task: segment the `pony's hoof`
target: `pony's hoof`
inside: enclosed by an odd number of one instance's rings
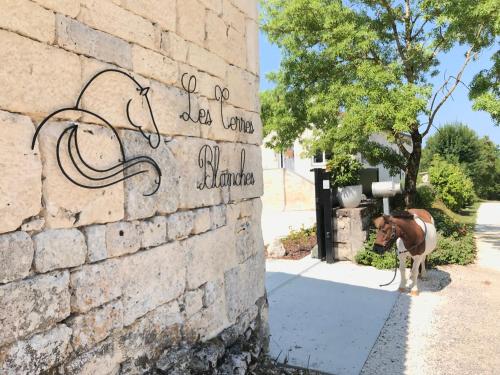
[[[412,290],[410,293],[411,296],[417,296],[419,295],[419,291],[417,290]]]
[[[428,277],[426,276],[419,276],[419,278],[423,281],[427,281],[428,279]]]
[[[399,292],[406,293],[407,291],[407,289],[403,287],[399,287],[398,290]]]

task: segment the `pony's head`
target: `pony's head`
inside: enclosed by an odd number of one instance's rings
[[[397,238],[397,229],[396,225],[392,222],[391,217],[387,215],[382,216],[378,217],[374,220],[374,224],[377,230],[375,242],[373,246],[373,250],[378,253],[381,253],[389,249],[393,245]]]

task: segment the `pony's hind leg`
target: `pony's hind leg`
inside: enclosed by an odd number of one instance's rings
[[[426,257],[424,254],[421,264],[420,278],[423,280],[427,280],[426,260]]]
[[[413,257],[413,265],[411,271],[411,280],[410,289],[411,295],[415,296],[419,294],[418,283],[418,278],[419,268],[422,261],[425,257],[426,256],[420,255]]]
[[[401,292],[405,292],[406,290],[406,253],[399,253],[399,267],[401,278],[399,287],[399,291]]]

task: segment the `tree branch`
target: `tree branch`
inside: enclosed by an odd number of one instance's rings
[[[381,3],[386,10],[390,20],[391,26],[396,43],[399,54],[404,63],[405,61],[406,63],[406,58],[403,47],[400,40],[399,34],[393,13],[390,4],[385,0],[381,0]]]
[[[399,149],[402,155],[407,159],[410,157],[410,153],[406,148],[404,145],[404,142],[399,132],[395,132],[394,135],[396,142],[395,142]]]

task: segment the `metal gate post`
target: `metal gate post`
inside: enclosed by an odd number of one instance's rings
[[[314,169],[315,177],[316,210],[317,228],[318,258],[327,261],[327,263],[334,263],[333,244],[332,221],[332,191],[330,185],[330,174],[323,169]]]
[[[318,258],[323,261],[326,257],[325,245],[324,226],[324,217],[322,201],[322,191],[323,169],[317,168],[314,169],[315,187],[315,193],[316,215],[316,225],[318,252]]]

